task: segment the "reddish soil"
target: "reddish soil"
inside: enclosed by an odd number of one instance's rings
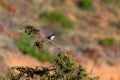
[[[51,64],[48,62],[42,62],[35,59],[29,56],[20,54],[18,53],[12,53],[12,55],[9,51],[7,57],[6,62],[6,63],[9,67],[14,66],[28,66],[33,67],[37,66],[44,67],[49,67]]]
[[[120,80],[120,64],[112,66],[109,65],[105,63],[100,63],[99,65],[95,67],[91,74],[91,76],[99,76],[100,80]],[[90,61],[84,66],[88,66],[86,67],[88,72],[94,67],[93,64],[93,63],[94,62]]]

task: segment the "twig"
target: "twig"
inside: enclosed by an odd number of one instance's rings
[[[66,51],[64,49],[54,42],[50,40],[51,43],[58,48],[63,51]]]
[[[95,68],[95,66],[93,66],[93,67],[87,75],[90,75],[93,71]]]

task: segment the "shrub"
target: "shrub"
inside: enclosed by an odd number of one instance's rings
[[[21,35],[20,39],[16,41],[16,43],[18,47],[22,52],[22,53],[27,54],[36,58],[39,60],[45,61],[49,61],[52,62],[53,60],[51,55],[50,57],[50,55],[47,51],[43,50],[44,51],[40,52],[39,51],[34,45],[33,37],[34,36],[30,35],[29,36],[25,34],[21,34]]]
[[[93,5],[92,0],[78,0],[77,5],[78,7],[85,10],[89,10],[93,9]]]
[[[6,80],[7,75],[9,74],[10,76],[11,77],[7,78],[7,80],[19,80],[23,79],[27,80],[25,79],[29,80],[32,79],[36,80],[36,76],[37,77],[40,77],[37,80],[39,79],[42,80],[98,80],[98,77],[92,77],[94,78],[89,77],[87,73],[86,72],[86,71],[81,65],[77,64],[75,60],[70,56],[68,55],[64,52],[58,54],[57,55],[54,61],[54,65],[53,67],[49,67],[49,68],[44,67],[41,69],[40,69],[36,67],[37,68],[25,67],[14,67],[14,70],[12,71],[13,74],[15,70],[16,70],[19,72],[14,75],[12,74],[12,76],[10,72],[10,75],[8,72],[3,78],[2,76],[1,80]],[[49,74],[51,70],[52,71],[55,73],[51,75]],[[26,75],[26,76],[23,75],[27,74]]]
[[[65,53],[67,52],[62,50],[57,54],[56,55],[53,61],[54,61],[54,65],[51,69],[51,67],[47,68],[43,67],[42,69],[37,68],[39,67],[34,68],[28,67],[16,67],[12,68],[12,72],[9,73],[9,72],[5,75],[4,76],[0,76],[0,79],[3,80],[24,80],[22,79],[28,80],[32,80],[32,79],[36,80],[40,79],[41,80],[98,80],[98,78],[96,77],[92,78],[88,76],[89,74],[88,75],[86,71],[80,64],[76,63],[76,62],[72,57]],[[38,55],[34,57],[40,56],[38,54],[39,50],[38,52],[35,48],[36,51],[30,51],[35,49],[31,48],[31,41],[32,41],[30,37],[30,35],[27,39],[26,36],[27,35],[22,35],[21,39],[19,40],[18,41],[18,46],[20,46],[20,48],[24,53],[28,53],[32,55],[32,54],[36,54]],[[29,26],[30,27],[27,27],[28,29],[27,33],[32,34],[30,33],[34,33],[34,31],[29,30],[32,29],[34,30],[33,26]],[[15,70],[17,70],[18,74],[17,72],[15,75],[13,75]],[[50,71],[53,71],[53,74],[50,74]],[[27,47],[22,47],[24,46],[23,45],[28,47],[26,48]],[[10,77],[9,77],[6,75],[10,75]],[[41,39],[43,38],[38,37]],[[35,46],[38,47],[39,49],[39,46]],[[40,32],[39,35],[40,37]],[[37,78],[39,79],[36,79]]]
[[[74,23],[64,15],[62,13],[55,11],[47,11],[43,12],[40,16],[40,19],[49,24],[60,24],[62,28],[73,28],[74,27]]]
[[[79,66],[72,57],[71,57],[64,53],[59,53],[61,54],[58,54],[55,60],[55,65],[57,69],[56,73],[54,74],[57,75],[58,77],[58,79],[64,79],[66,76],[67,80],[69,79],[73,79],[72,78],[77,75],[77,71]],[[58,75],[59,75],[60,76],[58,76]],[[57,79],[57,78],[56,77],[56,79]]]
[[[64,80],[62,79],[67,80],[99,80],[96,78],[90,78],[87,73],[85,69],[80,65],[77,63],[76,62],[72,57],[68,55],[64,52],[59,54],[56,56],[54,63],[55,61],[55,65],[56,69],[55,74],[51,76],[51,79],[54,80]]]

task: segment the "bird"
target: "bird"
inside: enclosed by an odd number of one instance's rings
[[[50,40],[53,40],[55,38],[55,34],[52,34],[46,37],[46,38]]]

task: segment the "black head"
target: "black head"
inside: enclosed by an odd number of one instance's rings
[[[55,36],[55,34],[50,34],[53,36]]]

